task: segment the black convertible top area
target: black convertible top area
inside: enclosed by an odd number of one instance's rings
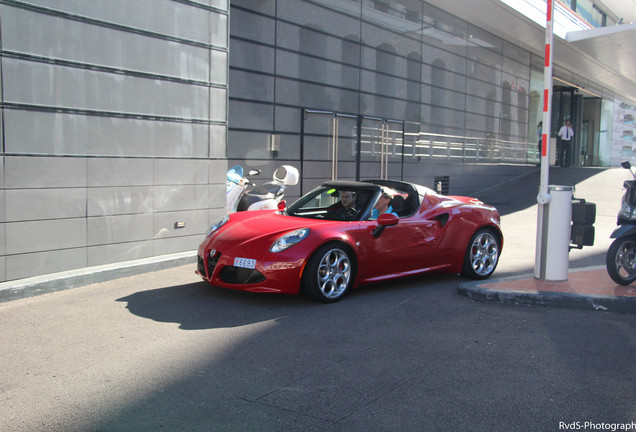
[[[383,190],[389,189],[389,193],[392,197],[390,204],[397,215],[402,218],[411,216],[417,211],[422,201],[422,197],[429,193],[436,193],[422,186],[402,181],[374,179],[360,181],[333,180],[324,182],[317,188],[306,194],[288,208],[289,215],[320,219],[351,220],[364,220],[368,217],[375,202]],[[357,199],[356,213],[345,216],[337,210],[343,207],[339,202],[339,192],[348,190],[357,192]]]

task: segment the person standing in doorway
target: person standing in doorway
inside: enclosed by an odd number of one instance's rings
[[[559,157],[559,162],[562,167],[566,167],[570,165],[571,142],[574,133],[570,120],[566,121],[564,126],[562,126],[557,134],[560,140]]]

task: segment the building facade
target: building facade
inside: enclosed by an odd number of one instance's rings
[[[108,2],[27,0],[0,2],[2,116],[0,179],[0,281],[9,280],[193,250],[211,222],[224,212],[225,148],[227,129],[228,1],[113,0]]]
[[[225,172],[232,164],[261,169],[265,181],[281,163],[300,168],[301,184],[288,189],[288,199],[293,199],[327,178],[356,179],[383,177],[413,181],[454,194],[470,194],[533,170],[538,161],[537,126],[543,107],[543,46],[518,40],[514,29],[500,35],[496,15],[485,21],[468,17],[457,2],[410,0],[117,0],[102,2],[75,0],[0,0],[0,122],[0,283],[28,277],[195,250],[208,226],[225,212]],[[609,166],[632,157],[634,101],[594,74],[555,57],[553,135],[566,118],[574,122],[577,142],[570,161],[576,166]],[[541,37],[541,27],[514,13],[517,28],[526,27]],[[462,8],[491,7],[495,2],[467,2]]]

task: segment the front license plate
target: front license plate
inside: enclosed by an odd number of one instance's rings
[[[234,266],[243,268],[254,269],[256,264],[256,260],[244,258],[236,257],[234,260]]]

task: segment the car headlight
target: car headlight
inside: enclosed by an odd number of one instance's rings
[[[227,222],[229,221],[229,217],[230,216],[226,215],[210,227],[207,232],[206,237],[210,235],[216,231]]]
[[[270,251],[275,253],[283,251],[294,245],[298,243],[308,236],[310,229],[308,228],[302,228],[288,233],[276,240],[276,242],[271,246]]]

